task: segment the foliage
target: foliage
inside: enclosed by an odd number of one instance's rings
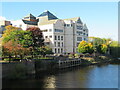
[[[102,54],[105,54],[107,52],[108,46],[106,44],[102,44],[98,46],[97,47],[97,51]]]
[[[47,54],[53,54],[52,49],[50,47],[46,46],[43,46],[37,49],[40,50],[37,52],[44,56]]]
[[[111,42],[113,43],[112,39],[108,38],[107,39],[105,38],[93,37],[89,37],[89,43],[90,41],[93,45],[95,51],[98,50],[96,51],[102,54],[104,54],[108,51],[106,50],[109,50],[109,46],[112,45]],[[115,43],[116,43],[116,42],[115,41]]]
[[[110,55],[112,55],[114,57],[120,57],[120,53],[119,55],[120,51],[120,43],[117,42],[119,41],[111,41],[113,42],[109,45],[110,51]]]
[[[44,45],[44,41],[42,31],[37,27],[29,27],[31,28],[27,28],[27,31],[33,32],[32,33],[33,45],[31,45],[35,48],[36,47],[42,47]]]
[[[28,55],[31,53],[32,56],[38,54],[36,55],[40,55],[40,54],[44,56],[47,54],[51,54],[53,53],[51,48],[47,47],[49,46],[44,46],[44,41],[43,37],[42,32],[38,27],[33,27],[27,28],[27,30],[25,31],[20,29],[16,27],[11,26],[7,26],[5,27],[6,29],[4,32],[3,36],[1,40],[2,40],[3,53],[4,57],[6,55],[7,57],[8,55],[10,59],[13,56],[18,57],[16,56],[20,56],[21,60],[23,57],[23,56]]]
[[[26,29],[26,30],[31,32],[32,33],[31,37],[32,35],[32,40],[33,42],[31,46],[32,47],[31,50],[32,53],[30,54],[34,55],[32,57],[37,54],[38,54],[39,51],[40,53],[39,48],[43,46],[44,46],[44,41],[42,31],[37,27],[30,27]],[[44,51],[41,53],[44,54]]]
[[[86,41],[81,41],[79,45],[78,46],[78,52],[81,53],[86,53],[86,49],[87,43]]]
[[[89,42],[92,43],[94,48],[95,48],[100,45],[103,44],[109,45],[107,44],[111,43],[109,42],[113,40],[109,38],[108,39],[104,38],[94,37],[89,37]]]
[[[4,32],[2,39],[3,54],[5,56],[6,55],[10,57],[13,55],[18,56],[18,54],[21,58],[21,60],[23,56],[29,54],[30,48],[33,42],[32,40],[31,33],[30,31],[25,31],[21,30],[18,28],[10,26],[7,26],[5,27],[6,29]]]
[[[118,41],[112,41],[110,45],[110,47],[118,47],[119,46]]]
[[[79,54],[75,53],[77,54],[74,54],[75,58],[79,58]]]
[[[27,47],[27,48],[31,46],[33,42],[32,40],[31,33],[32,32],[20,30],[17,30],[15,31],[10,32],[8,36],[4,37],[3,36],[3,41],[1,42],[5,42],[3,44],[9,41],[12,41],[14,43],[15,42],[23,46],[23,47]]]
[[[92,54],[94,52],[94,48],[92,44],[93,43],[88,43],[88,51],[86,51],[90,54]]]
[[[71,52],[69,55],[69,58],[73,58],[74,56]]]
[[[22,30],[20,28],[14,27],[10,25],[9,25],[5,27],[6,30],[4,32],[2,36],[2,38],[9,36],[10,33],[17,30]]]
[[[79,45],[78,46],[78,52],[81,53],[88,53],[92,54],[94,50],[93,47],[94,46],[90,43],[85,42],[87,41],[81,41]]]
[[[9,56],[16,55],[14,56],[20,55],[21,56],[21,60],[23,56],[29,54],[29,48],[27,48],[21,47],[23,46],[15,42],[9,41],[5,43],[3,47],[4,51],[3,49],[4,54],[11,55]]]
[[[53,54],[52,49],[50,47],[46,46],[44,46],[45,50],[45,53],[48,54]]]

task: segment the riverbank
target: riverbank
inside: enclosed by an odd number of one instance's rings
[[[120,64],[120,60],[116,58],[114,58],[109,55],[108,56],[106,55],[100,55],[98,56],[86,57],[82,57],[82,62],[81,66],[85,66],[96,65],[109,64]]]
[[[56,69],[59,70],[57,69],[62,69],[61,67],[65,68],[63,69],[75,67],[81,66],[79,67],[86,66],[94,65],[107,64],[111,64],[111,63],[115,64],[120,63],[120,60],[117,60],[117,59],[106,56],[98,56],[96,57],[83,57],[79,59],[80,58],[75,59],[77,58],[67,59],[63,57],[59,57],[55,59],[57,60],[50,59],[34,60],[17,62],[3,62],[2,65],[3,78],[12,79],[25,79],[31,77],[33,75],[34,75],[39,72],[48,72]],[[58,65],[62,62],[59,63],[60,60],[61,62],[61,59],[63,64],[60,66]],[[68,65],[69,66],[67,66],[64,65]],[[66,66],[65,67],[64,67],[62,66]]]
[[[82,58],[83,62],[82,64],[88,66],[86,65],[91,65],[104,64],[104,63],[109,64],[120,64],[120,60],[116,58],[114,58],[110,56],[104,56],[100,55],[102,56],[90,57],[84,57]]]

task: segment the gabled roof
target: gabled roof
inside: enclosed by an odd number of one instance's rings
[[[59,19],[57,17],[50,12],[48,11],[44,11],[43,13],[38,16],[39,17],[48,16],[48,20],[57,19]]]
[[[64,20],[68,20],[77,21],[77,22],[82,24],[82,20],[81,22],[80,17],[74,17],[74,18],[62,19]]]
[[[78,18],[77,23],[83,24],[80,18]]]
[[[87,24],[84,24],[83,29],[87,30],[88,29],[86,25]]]

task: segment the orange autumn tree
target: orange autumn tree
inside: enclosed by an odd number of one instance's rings
[[[15,55],[16,58],[18,54],[19,55],[20,55],[21,60],[25,54],[26,55],[29,54],[30,49],[28,48],[21,47],[23,46],[15,42],[9,41],[8,42],[4,44],[3,48],[7,50],[5,50],[6,52],[5,53],[9,55],[10,58],[12,55]]]

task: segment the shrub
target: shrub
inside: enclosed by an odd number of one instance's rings
[[[87,53],[92,54],[94,51],[93,45],[90,43],[85,42],[87,41],[81,41],[79,45],[78,46],[78,52],[80,53],[84,53],[82,54]]]
[[[102,44],[97,47],[97,51],[102,54],[105,54],[106,53],[108,48],[106,44]]]
[[[69,58],[73,58],[75,56],[73,54],[69,54]]]
[[[75,53],[77,54],[74,54],[75,58],[79,58],[79,54]]]

